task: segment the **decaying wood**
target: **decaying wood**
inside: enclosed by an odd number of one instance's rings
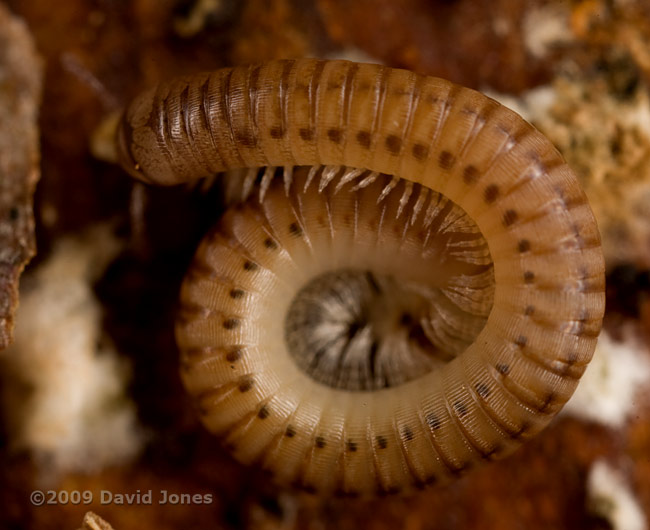
[[[41,90],[41,63],[28,30],[22,21],[10,14],[4,6],[0,3],[0,351],[12,341],[14,314],[18,301],[18,281],[23,268],[35,253],[34,222],[32,204],[32,198],[39,175],[39,159],[37,125],[37,113]]]

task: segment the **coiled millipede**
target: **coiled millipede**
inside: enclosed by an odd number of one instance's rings
[[[240,461],[262,465],[280,482],[324,494],[367,495],[404,490],[453,477],[477,463],[504,456],[546,426],[571,395],[593,353],[604,310],[604,265],[596,223],[576,178],[552,144],[515,113],[479,93],[443,80],[376,65],[304,59],[225,69],[166,82],[134,99],[119,124],[117,146],[121,164],[132,175],[150,184],[173,185],[238,168],[245,195],[258,180],[257,194],[229,210],[202,242],[181,289],[181,304],[176,331],[183,383],[196,400],[204,426],[221,437]]]

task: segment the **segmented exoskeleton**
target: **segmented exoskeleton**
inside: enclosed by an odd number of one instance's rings
[[[224,69],[163,83],[132,101],[120,123],[118,145],[121,164],[134,176],[149,183],[171,185],[241,168],[243,196],[259,181],[259,194],[226,214],[202,244],[182,288],[177,334],[185,386],[196,398],[204,425],[221,437],[242,462],[259,462],[281,481],[319,492],[353,495],[396,491],[452,477],[478,462],[504,456],[546,426],[571,395],[593,353],[604,310],[604,265],[596,223],[576,178],[552,144],[518,115],[478,92],[438,79],[377,65],[303,59]]]

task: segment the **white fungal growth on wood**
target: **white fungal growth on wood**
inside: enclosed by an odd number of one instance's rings
[[[632,415],[639,398],[639,391],[650,383],[650,354],[645,346],[629,334],[621,343],[612,339],[607,332],[603,331],[600,336],[591,362],[583,375],[581,384],[565,407],[564,412],[586,420],[599,422],[613,428],[621,428]]]
[[[647,530],[647,525],[643,510],[622,473],[603,461],[597,461],[591,468],[587,481],[587,507],[590,512],[605,519],[610,523],[613,530]]]
[[[570,10],[567,3],[552,3],[544,6],[528,10],[523,21],[523,35],[526,48],[535,58],[540,59],[544,57],[555,49],[570,42],[573,38],[570,26]]]
[[[143,439],[136,422],[134,405],[124,396],[128,372],[123,359],[118,358],[112,346],[102,342],[100,307],[92,292],[91,284],[114,255],[118,247],[107,226],[92,229],[83,239],[63,239],[55,248],[50,258],[25,279],[21,294],[20,315],[15,331],[15,343],[7,351],[0,364],[3,405],[9,423],[8,428],[10,444],[15,448],[27,449],[42,463],[44,476],[75,470],[92,471],[129,459],[140,451]]]

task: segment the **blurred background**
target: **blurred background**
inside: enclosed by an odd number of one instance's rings
[[[357,0],[66,0],[54,3],[41,0],[0,1],[0,329],[0,344],[8,343],[19,273],[36,246],[38,251],[21,277],[13,344],[0,353],[0,529],[77,529],[90,509],[119,530],[139,528],[308,529],[599,529],[642,530],[650,525],[650,301],[650,3],[645,0]],[[606,326],[594,359],[575,398],[547,429],[510,458],[473,471],[451,485],[431,488],[410,497],[388,497],[374,501],[328,500],[276,488],[261,472],[238,465],[201,426],[180,384],[173,333],[174,310],[180,281],[200,238],[224,207],[220,188],[152,189],[132,182],[120,169],[91,155],[91,140],[102,120],[143,89],[175,75],[271,59],[309,56],[375,62],[442,77],[482,91],[520,112],[556,144],[580,178],[600,224],[608,271]],[[203,501],[156,503],[160,493],[198,495]],[[152,505],[137,495],[153,490]],[[33,491],[44,491],[43,505],[31,496]],[[131,502],[114,494],[135,494]]]

